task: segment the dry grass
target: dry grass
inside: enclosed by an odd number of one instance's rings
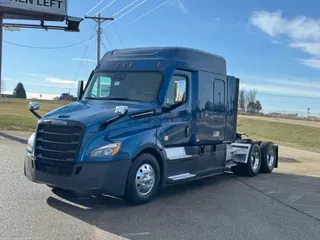
[[[291,124],[277,122],[273,122],[255,119],[243,118],[238,118],[238,132],[245,132],[252,138],[258,140],[268,140],[282,145],[316,152],[320,153],[320,128]],[[28,111],[29,100],[7,99],[0,99],[0,130],[34,131],[38,120]],[[41,106],[38,114],[43,115],[52,110],[68,103],[69,102],[57,101],[40,101]]]
[[[315,127],[299,125],[261,120],[245,118],[238,118],[238,132],[244,132],[248,134],[251,139],[272,141],[278,144],[285,146],[297,148],[320,153],[320,127]]]
[[[14,99],[10,99],[0,98],[0,130],[6,130],[29,131],[33,131],[35,128],[37,123],[37,119],[30,111],[29,113],[28,107],[30,100]],[[63,105],[67,104],[67,102],[61,101],[53,101],[37,100],[37,102],[40,102],[40,109],[38,112],[41,116],[52,110]]]

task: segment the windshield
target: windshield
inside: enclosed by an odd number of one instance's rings
[[[162,75],[157,72],[106,72],[104,73],[99,73],[95,74],[89,84],[84,96],[85,99],[110,100],[125,100],[132,101],[155,102],[157,99],[158,94],[162,81]]]

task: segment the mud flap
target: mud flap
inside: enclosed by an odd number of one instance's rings
[[[279,148],[279,146],[275,144],[274,143],[275,151],[276,157],[275,155],[276,159],[275,166],[273,167],[278,168],[278,161],[279,157],[278,156],[279,152],[278,154]]]

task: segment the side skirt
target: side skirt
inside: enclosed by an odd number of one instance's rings
[[[220,175],[225,173],[228,169],[229,168],[220,168],[218,169],[209,169],[196,174],[188,173],[181,174],[173,176],[169,176],[166,180],[164,186],[164,187],[169,186],[175,185],[183,183],[197,180],[209,177]]]

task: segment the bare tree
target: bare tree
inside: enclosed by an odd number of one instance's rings
[[[245,101],[245,97],[246,91],[243,89],[240,90],[239,99],[239,107],[238,107],[241,112],[244,112],[245,110],[245,105],[246,107]]]
[[[259,92],[255,89],[251,89],[253,90],[246,91],[245,94],[245,99],[246,105],[245,103],[246,107],[250,102],[256,102],[256,97],[258,93]]]

